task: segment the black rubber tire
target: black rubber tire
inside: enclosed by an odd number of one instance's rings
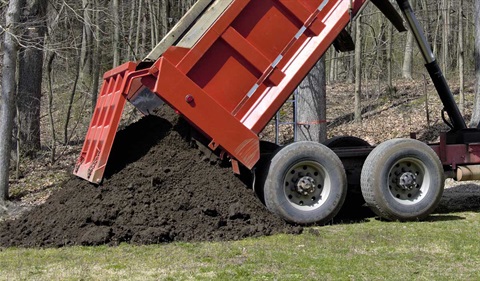
[[[261,140],[260,143],[260,153],[263,154],[267,154],[275,152],[275,151],[281,146],[277,144],[272,142],[266,141]]]
[[[326,140],[323,144],[328,147],[331,148],[354,147],[370,147],[371,145],[366,141],[360,138],[353,136],[336,136]]]
[[[378,215],[386,220],[410,221],[423,219],[433,212],[438,205],[443,193],[444,181],[444,174],[443,167],[436,153],[426,144],[417,140],[409,139],[392,139],[381,144],[372,151],[365,161],[361,176],[361,185],[362,193],[368,206]],[[407,185],[404,179],[410,177]]]
[[[253,184],[253,188],[257,197],[264,205],[265,203],[264,196],[264,192],[263,188],[266,178],[271,159],[276,153],[276,152],[282,148],[281,146],[271,142],[265,141],[260,141],[260,159],[256,164],[254,170],[254,176],[255,176]]]
[[[365,201],[362,194],[361,189],[360,180],[362,168],[364,159],[341,159],[343,165],[346,172],[348,185],[346,198],[342,208],[345,210],[355,210],[365,204]],[[323,144],[330,148],[361,147],[371,147],[371,145],[366,141],[360,138],[352,136],[336,136],[325,141]]]
[[[338,212],[344,203],[347,185],[345,172],[338,156],[331,150],[320,143],[305,141],[303,142],[296,142],[279,149],[271,159],[267,168],[267,172],[263,184],[264,201],[267,209],[289,222],[302,225],[317,223],[322,224],[329,222]],[[308,195],[302,195],[298,191],[301,181],[306,179],[313,187]]]

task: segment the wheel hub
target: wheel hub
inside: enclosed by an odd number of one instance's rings
[[[296,191],[300,194],[306,196],[315,192],[315,180],[311,177],[307,176],[303,176],[305,177],[300,178],[297,183],[296,186]]]
[[[425,172],[426,170],[422,162],[414,158],[407,157],[400,160],[392,166],[389,175],[389,179],[388,179],[390,191],[393,197],[397,199],[403,204],[417,200],[423,197],[425,193],[424,186],[425,188],[425,180],[429,178],[429,174]]]
[[[413,190],[417,185],[416,179],[417,181],[416,175],[410,172],[405,172],[399,177],[399,181],[398,185],[404,190]]]
[[[291,168],[286,171],[283,182],[284,186],[285,196],[294,207],[306,210],[313,210],[318,208],[325,202],[323,198],[326,198],[331,191],[325,176],[324,168],[316,162],[312,161],[301,161],[292,166]]]

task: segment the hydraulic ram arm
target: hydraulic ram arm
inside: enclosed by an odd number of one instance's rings
[[[389,1],[381,0],[371,0],[372,3],[386,16],[399,32],[402,32],[407,31],[404,25],[403,24],[403,20],[402,18],[397,12],[393,6]]]
[[[417,42],[426,63],[426,67],[429,73],[444,106],[445,111],[446,111],[451,121],[453,126],[452,130],[455,131],[462,130],[467,128],[465,121],[460,112],[454,99],[453,95],[437,62],[429,44],[408,0],[396,0]]]

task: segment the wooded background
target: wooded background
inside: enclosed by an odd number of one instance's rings
[[[38,151],[50,151],[50,163],[55,161],[58,153],[56,148],[74,142],[82,142],[92,112],[103,73],[108,70],[126,61],[143,59],[196,0],[81,0],[11,0],[0,2],[2,44],[1,48],[0,69],[2,78],[0,142],[0,202],[8,197],[8,169],[11,157],[1,157],[13,153],[13,164],[23,157],[36,157]],[[425,73],[423,60],[409,33],[398,34],[386,18],[370,4],[356,22],[348,27],[357,46],[356,52],[340,53],[331,48],[320,63],[324,68],[327,83],[355,83],[356,103],[351,105],[357,121],[360,121],[361,100],[370,98],[362,92],[362,83],[374,84],[377,92],[395,91],[395,81],[399,79],[422,79]],[[464,80],[475,76],[475,62],[480,60],[474,44],[480,45],[478,31],[479,0],[411,0],[412,4],[444,72],[449,80],[459,81],[459,92],[462,100]],[[463,111],[464,105],[461,101],[460,106]]]

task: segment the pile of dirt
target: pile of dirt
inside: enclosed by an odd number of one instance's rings
[[[57,247],[69,245],[97,245],[104,244],[115,245],[122,242],[145,244],[178,241],[208,241],[231,240],[282,233],[300,233],[302,228],[288,224],[267,211],[251,190],[238,178],[234,176],[230,168],[214,164],[198,150],[192,147],[185,137],[189,126],[166,107],[161,111],[161,116],[148,116],[118,132],[108,163],[104,181],[101,186],[95,186],[83,180],[73,177],[64,184],[62,189],[50,197],[46,203],[28,212],[16,220],[4,222],[0,227],[0,246],[17,246],[32,247],[36,246]]]

